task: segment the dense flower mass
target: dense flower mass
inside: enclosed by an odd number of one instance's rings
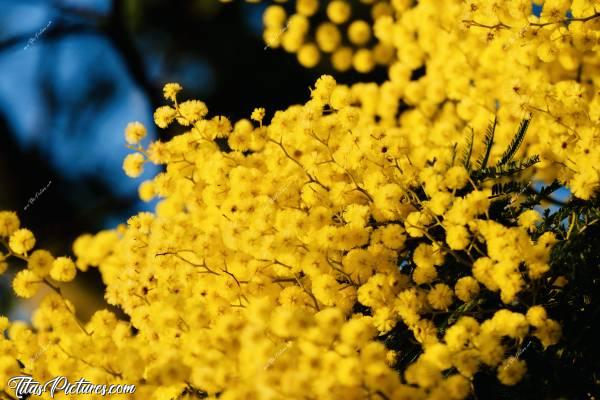
[[[282,5],[270,5],[264,15],[266,44],[297,53],[301,64],[315,66],[321,54],[330,54],[334,69],[368,72],[378,64],[389,66],[389,79],[383,83],[340,84],[330,75],[320,76],[306,103],[275,112],[268,123],[265,108],[255,108],[247,119],[234,122],[223,116],[210,116],[207,105],[200,100],[180,100],[182,87],[171,82],[163,88],[168,105],[156,109],[155,122],[161,129],[177,123],[187,130],[169,141],[140,145],[147,131],[139,122],[128,125],[124,137],[134,152],[123,161],[126,175],[138,177],[146,161],[164,166],[164,171],[139,186],[142,200],[160,199],[155,212],[135,215],[116,230],[83,235],[73,245],[75,260],[35,249],[35,237],[12,212],[0,212],[0,236],[7,255],[0,254],[0,272],[8,256],[24,261],[26,267],[16,274],[12,285],[17,296],[32,297],[43,284],[54,291],[41,302],[30,325],[1,319],[0,326],[9,336],[0,340],[0,390],[11,376],[28,373],[41,382],[58,375],[104,383],[137,384],[136,399],[215,398],[227,400],[258,399],[466,399],[472,392],[472,378],[480,371],[493,371],[503,385],[515,385],[527,375],[527,363],[520,358],[525,343],[537,339],[545,349],[561,340],[561,326],[538,301],[549,282],[551,249],[560,240],[552,230],[543,230],[538,212],[521,205],[519,189],[496,207],[509,178],[518,183],[558,180],[582,200],[593,197],[600,183],[597,144],[600,110],[598,42],[600,35],[600,15],[592,1],[546,0],[538,17],[533,15],[530,1],[445,0],[443,13],[437,1],[362,2],[371,7],[372,22],[353,18],[354,3],[344,1],[298,0],[290,18]],[[105,301],[123,310],[124,319],[104,309],[84,324],[55,282],[67,282],[90,267],[98,267],[106,286]],[[409,360],[394,338],[403,330],[418,350]],[[323,8],[327,20],[311,29],[309,19]]]

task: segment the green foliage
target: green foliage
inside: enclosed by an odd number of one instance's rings
[[[522,120],[518,130],[510,144],[503,154],[501,158],[497,164],[497,166],[501,166],[508,163],[515,155],[522,143],[530,123],[530,118]]]
[[[462,161],[463,164],[467,170],[470,170],[470,160],[472,155],[474,138],[474,133],[473,129],[470,129],[470,135],[467,137],[466,148],[463,154]]]
[[[484,155],[480,159],[478,162],[478,169],[486,168],[490,156],[491,150],[493,144],[495,132],[497,124],[497,117],[495,117],[492,124],[489,125],[486,134],[484,141],[485,149]]]
[[[467,139],[467,145],[464,153],[462,162],[465,167],[470,171],[471,179],[476,182],[481,182],[490,179],[498,179],[504,177],[509,177],[519,173],[531,167],[539,161],[539,156],[536,155],[517,160],[513,160],[523,141],[529,127],[530,119],[524,119],[521,123],[511,142],[504,152],[500,160],[493,166],[487,166],[494,142],[495,131],[497,126],[497,117],[488,126],[484,140],[485,149],[483,156],[476,162],[477,168],[472,170],[470,160],[472,155],[474,135],[473,129]]]

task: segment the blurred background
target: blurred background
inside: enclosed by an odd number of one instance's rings
[[[268,118],[275,110],[308,100],[309,88],[322,73],[331,72],[327,64],[309,70],[300,66],[294,56],[265,46],[262,40],[262,12],[269,3],[249,4],[240,1],[226,4],[211,0],[0,0],[0,192],[0,210],[17,210],[23,226],[32,230],[38,239],[38,247],[49,249],[57,256],[71,253],[71,243],[79,234],[114,227],[139,210],[152,209],[153,205],[142,203],[137,197],[137,188],[141,182],[157,173],[158,169],[147,168],[143,176],[137,179],[129,179],[120,168],[127,152],[122,132],[128,122],[136,120],[145,124],[150,130],[149,140],[168,140],[175,132],[159,132],[152,122],[153,110],[162,104],[162,86],[167,82],[179,82],[184,88],[183,97],[205,100],[211,115],[224,115],[233,120],[249,116],[254,106],[266,107]],[[67,294],[78,306],[83,320],[103,302],[98,271],[93,270],[78,277],[78,285],[68,285]],[[12,274],[8,273],[0,279],[0,313],[6,313],[13,297],[10,281]],[[339,82],[382,81],[386,71],[382,68],[370,75],[335,74]],[[27,318],[30,305],[21,302],[10,312],[14,318]]]

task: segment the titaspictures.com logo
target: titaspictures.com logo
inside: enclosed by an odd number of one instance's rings
[[[18,399],[22,399],[30,395],[35,395],[40,396],[44,393],[48,393],[53,399],[55,394],[61,392],[68,395],[94,394],[104,396],[118,394],[130,394],[134,393],[136,389],[135,385],[129,384],[95,384],[82,378],[74,382],[69,382],[67,378],[63,376],[56,377],[44,383],[40,383],[29,376],[18,376],[11,378],[8,382],[8,388],[14,390],[15,395]]]

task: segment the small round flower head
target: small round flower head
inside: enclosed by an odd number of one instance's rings
[[[534,327],[539,327],[543,325],[548,319],[546,311],[542,306],[537,305],[529,308],[526,314],[527,321]]]
[[[402,248],[406,240],[406,236],[403,228],[399,225],[394,224],[386,226],[382,230],[382,241],[385,246],[391,249],[397,250]]]
[[[0,318],[0,333],[3,333],[10,326],[10,322],[8,318],[5,316],[1,315]]]
[[[359,50],[354,54],[352,62],[355,69],[359,72],[363,73],[367,73],[371,71],[375,66],[375,62],[372,51],[368,49],[364,48]]]
[[[455,294],[461,301],[465,302],[469,302],[478,295],[480,288],[477,280],[470,276],[460,278],[456,283],[455,288]]]
[[[320,49],[324,52],[329,53],[333,52],[340,44],[342,40],[341,34],[337,26],[331,23],[326,22],[321,24],[317,29],[316,34],[316,40]]]
[[[323,75],[315,82],[315,89],[311,93],[311,98],[319,100],[323,103],[328,102],[332,93],[336,86],[336,82],[334,78],[330,75]]]
[[[154,121],[157,126],[164,129],[170,125],[176,116],[176,110],[169,106],[162,106],[157,108],[154,114]]]
[[[135,154],[130,154],[125,157],[123,164],[123,168],[126,174],[130,177],[135,178],[141,175],[143,171],[144,156],[139,153],[133,153]]]
[[[390,350],[386,352],[386,363],[391,367],[392,367],[397,363],[399,354],[397,353],[399,352],[392,350]]]
[[[427,298],[430,304],[434,309],[439,310],[447,310],[453,301],[453,292],[451,288],[444,284],[436,284],[432,290],[428,293]]]
[[[519,215],[518,220],[519,225],[531,232],[536,229],[536,224],[542,220],[541,215],[537,211],[533,210],[527,210]]]
[[[341,0],[334,0],[328,4],[326,11],[328,17],[332,22],[337,24],[341,24],[347,21],[351,14],[351,8],[349,3],[345,1]]]
[[[558,322],[550,319],[547,319],[544,323],[537,328],[534,334],[541,342],[544,348],[546,348],[559,342],[562,334],[562,328]]]
[[[128,144],[137,144],[145,137],[147,133],[146,129],[142,123],[135,121],[137,122],[132,122],[128,124],[125,130],[125,138]]]
[[[279,5],[269,5],[265,10],[263,14],[263,23],[266,27],[280,29],[283,25],[287,17],[285,9]]]
[[[164,85],[163,89],[163,93],[164,97],[166,100],[170,100],[174,102],[176,101],[176,96],[182,89],[181,85],[177,83],[168,83]]]
[[[28,268],[34,272],[40,277],[44,277],[48,275],[52,266],[54,258],[50,252],[46,250],[41,249],[33,252],[30,256],[28,262]]]
[[[176,119],[180,124],[184,126],[188,126],[201,119],[208,114],[208,109],[205,103],[201,101],[197,100],[189,100],[179,104],[178,110],[179,108],[180,117]]]
[[[313,68],[319,63],[320,59],[320,53],[318,47],[313,43],[308,43],[301,46],[297,53],[297,57],[300,64],[307,68]]]
[[[339,110],[349,105],[352,101],[350,89],[346,86],[340,85],[341,86],[336,86],[333,90],[331,94],[330,100],[330,104],[334,109]]]
[[[514,357],[506,358],[498,368],[498,379],[502,384],[510,386],[514,385],[520,381],[526,373],[527,369],[525,362]]]
[[[319,0],[298,0],[296,3],[296,9],[299,14],[306,16],[310,16],[316,13],[319,7]]]
[[[16,213],[9,211],[2,211],[0,214],[0,237],[7,237],[9,236],[20,227],[20,222]]]
[[[18,229],[10,235],[9,243],[10,249],[14,252],[18,254],[25,254],[34,247],[36,242],[35,238],[33,234],[30,230],[26,229]]]
[[[41,280],[34,272],[28,269],[26,269],[17,273],[13,281],[13,288],[17,296],[24,298],[31,298],[36,294],[39,289]]]
[[[70,258],[66,257],[59,257],[54,260],[51,268],[50,273],[51,278],[57,281],[66,282],[71,281],[75,278],[76,274],[76,267],[74,263]]]
[[[348,32],[348,37],[351,43],[358,45],[362,45],[366,44],[369,40],[371,36],[371,30],[369,25],[366,21],[358,20],[349,25]]]
[[[446,173],[445,176],[445,182],[446,186],[450,189],[460,189],[464,187],[468,181],[469,177],[467,170],[462,166],[459,165],[451,167]]]
[[[448,377],[445,381],[443,386],[445,390],[443,397],[447,398],[456,399],[463,399],[468,397],[471,391],[471,382],[465,377],[461,375],[457,374]]]
[[[316,298],[322,303],[329,306],[333,305],[335,301],[335,297],[338,293],[339,289],[339,285],[336,281],[335,278],[330,275],[322,274],[317,277],[313,282],[313,292]]]
[[[470,236],[468,231],[465,226],[461,225],[456,225],[452,224],[446,228],[446,242],[451,250],[464,250],[469,245],[470,241]]]
[[[141,200],[145,202],[148,202],[153,199],[155,195],[153,183],[150,179],[141,183],[138,189],[138,194]]]
[[[260,123],[262,123],[263,118],[264,120],[265,114],[266,112],[264,108],[260,107],[258,107],[253,110],[251,114],[251,119]]]
[[[341,47],[336,50],[332,55],[331,61],[333,66],[335,70],[343,72],[346,71],[352,67],[353,57],[353,50],[349,47]]]

